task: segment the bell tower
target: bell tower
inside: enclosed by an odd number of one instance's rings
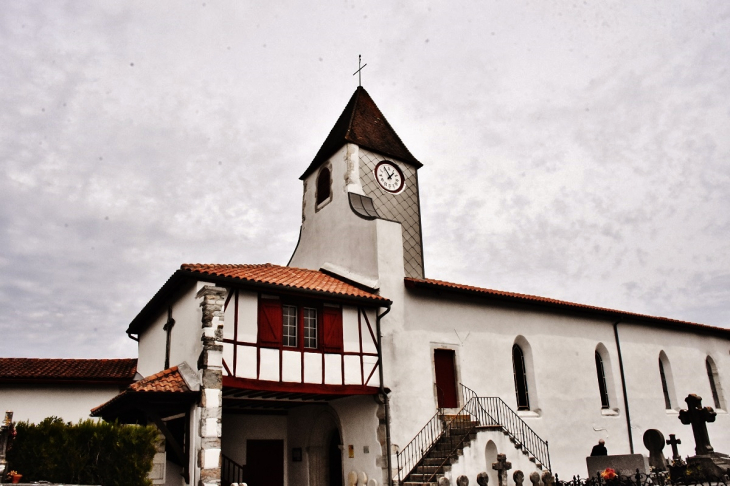
[[[328,268],[325,263],[348,272],[377,280],[385,268],[377,268],[377,255],[379,242],[378,232],[373,223],[377,220],[400,223],[401,231],[402,270],[404,277],[424,278],[424,270],[418,177],[418,169],[423,166],[408,150],[365,89],[360,86],[356,90],[313,160],[300,178],[304,184],[302,223],[299,243],[290,262],[291,266]]]

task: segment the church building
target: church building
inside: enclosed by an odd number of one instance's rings
[[[453,479],[487,470],[496,486],[496,472],[490,467],[500,453],[526,474],[549,470],[564,477],[585,473],[585,458],[599,439],[604,439],[610,454],[645,453],[641,435],[650,428],[680,437],[683,456],[694,454],[692,431],[677,418],[685,396],[695,393],[718,413],[708,432],[717,451],[730,451],[730,419],[727,414],[730,385],[730,330],[668,319],[437,280],[425,274],[418,172],[423,164],[409,151],[364,88],[358,87],[321,147],[303,173],[302,221],[299,241],[288,264],[182,264],[131,322],[126,333],[138,343],[137,373],[144,377],[92,411],[96,417],[157,424],[166,439],[166,466],[154,483],[180,486],[246,483],[250,486],[291,486],[435,484],[441,475]]]

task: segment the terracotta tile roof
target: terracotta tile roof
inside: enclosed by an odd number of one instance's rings
[[[92,415],[97,416],[105,409],[112,404],[117,402],[132,395],[148,393],[190,393],[191,391],[179,371],[177,365],[147,377],[130,385],[121,393],[105,403],[91,410]]]
[[[350,142],[373,151],[416,166],[418,169],[423,165],[413,156],[385,118],[382,113],[364,88],[358,87],[310,165],[300,178],[303,180],[346,143]]]
[[[286,288],[320,292],[334,295],[361,298],[383,303],[390,302],[386,298],[363,290],[320,271],[274,265],[268,264],[183,264],[180,269],[205,275],[234,278],[246,282],[279,286]]]
[[[496,290],[448,282],[434,279],[420,279],[408,277],[404,279],[406,287],[450,291],[480,297],[489,297],[506,301],[519,302],[535,304],[566,310],[571,309],[619,319],[630,319],[656,325],[668,325],[672,327],[692,329],[696,331],[722,335],[730,337],[730,330],[696,323],[623,311],[553,299],[544,297]]]
[[[128,383],[132,381],[136,373],[137,359],[53,359],[31,358],[0,358],[0,382],[47,383],[59,382],[112,383]]]

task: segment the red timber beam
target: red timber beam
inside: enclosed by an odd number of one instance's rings
[[[277,392],[322,395],[335,395],[340,396],[363,395],[377,395],[380,391],[379,387],[370,386],[354,385],[313,384],[307,383],[281,382],[266,381],[234,377],[230,376],[222,376],[222,385],[226,387],[257,391]]]

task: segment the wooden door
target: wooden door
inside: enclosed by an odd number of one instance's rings
[[[248,486],[284,486],[284,445],[283,440],[247,440],[246,453],[246,460],[247,482]]]
[[[434,361],[436,381],[438,405],[439,408],[458,408],[456,381],[455,358],[455,354],[454,350],[440,349],[434,350]]]

